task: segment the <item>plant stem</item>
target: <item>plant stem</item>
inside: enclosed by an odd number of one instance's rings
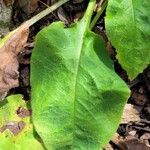
[[[104,0],[104,1],[101,7],[99,7],[96,15],[92,21],[90,25],[90,29],[92,30],[99,18],[105,9],[107,5],[108,0]]]
[[[91,19],[93,12],[95,6],[96,0],[90,0],[89,4],[88,5],[87,9],[83,18],[84,22],[86,22],[87,26],[89,26],[91,21]]]
[[[49,7],[46,9],[42,11],[38,14],[33,17],[27,21],[29,24],[29,26],[31,26],[38,21],[50,13],[55,10],[62,5],[68,1],[70,0],[60,0],[60,1],[56,3],[50,7]]]

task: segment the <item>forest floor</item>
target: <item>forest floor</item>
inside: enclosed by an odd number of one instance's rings
[[[127,83],[131,90],[131,96],[129,99],[124,112],[123,118],[117,132],[112,139],[109,144],[106,148],[106,150],[150,150],[150,68],[148,68],[141,74],[137,78],[132,81],[129,80],[127,75],[125,71],[120,66],[115,58],[115,49],[112,47],[105,34],[105,27],[104,23],[105,11],[99,19],[93,30],[97,33],[103,35],[106,41],[109,53],[114,62],[115,69],[118,75]],[[29,37],[26,45],[18,57],[19,63],[19,87],[14,88],[10,90],[9,95],[18,93],[24,95],[24,100],[30,100],[30,57],[32,53],[32,49],[34,48],[34,42],[36,34],[43,28],[53,22],[59,20],[64,21],[67,27],[72,23],[80,19],[83,15],[86,9],[89,0],[73,0],[67,3],[61,7],[32,26],[30,29]],[[0,11],[8,15],[4,15],[5,19],[6,25],[0,28],[0,39],[4,36],[10,31],[17,27],[22,23],[33,16],[38,13],[52,4],[56,2],[56,0],[43,0],[37,1],[39,0],[24,1],[22,0],[18,1],[8,0],[0,1]],[[0,23],[4,18],[0,17]]]

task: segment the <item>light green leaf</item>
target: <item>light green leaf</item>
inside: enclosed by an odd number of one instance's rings
[[[88,9],[83,19],[69,28],[64,27],[63,23],[59,22],[54,23],[40,31],[37,36],[35,47],[32,54],[31,65],[32,102],[31,102],[33,114],[33,122],[36,130],[42,139],[45,145],[48,150],[98,150],[105,146],[109,141],[111,137],[115,132],[118,126],[122,114],[123,108],[129,96],[129,90],[125,83],[118,77],[114,71],[112,63],[107,55],[104,43],[101,37],[100,37],[89,30],[89,25],[94,3],[90,2]]]
[[[105,25],[106,23],[106,31],[110,41],[111,41],[112,45],[116,48],[117,54],[117,58],[122,66],[127,72],[129,76],[130,79],[133,79],[140,73],[145,69],[150,62],[150,1],[148,0],[109,0],[107,9],[106,14]]]
[[[0,129],[6,125],[13,125],[14,123],[23,122],[25,126],[23,128],[18,134],[14,135],[15,134],[8,129],[7,129],[2,132],[1,130],[0,135],[0,149],[3,150],[25,150],[30,149],[44,150],[44,149],[41,144],[34,136],[35,135],[37,136],[33,129],[33,124],[32,126],[30,119],[32,118],[28,117],[22,118],[17,115],[17,111],[19,108],[28,109],[26,104],[25,101],[22,100],[22,96],[20,95],[14,95],[7,97],[5,101],[0,102]]]

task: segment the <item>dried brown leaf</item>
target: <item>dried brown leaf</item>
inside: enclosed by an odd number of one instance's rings
[[[128,124],[130,122],[140,121],[140,115],[138,111],[138,110],[135,109],[133,105],[129,104],[125,104],[127,105],[125,106],[122,118],[121,123],[124,124]]]
[[[136,138],[131,136],[129,136],[125,138],[127,139],[124,141],[124,143],[126,148],[124,149],[127,150],[150,150],[150,148],[145,145],[146,144]]]
[[[35,11],[37,9],[38,5],[38,0],[20,0],[17,2],[19,7],[27,14],[29,15]]]
[[[120,150],[125,150],[125,146],[122,144],[124,141],[123,137],[121,136],[117,133],[115,133],[111,141],[116,145],[118,146]]]
[[[25,44],[27,40],[29,32],[29,27],[28,22],[26,22],[14,31],[8,35],[10,37],[6,37],[7,39],[6,41],[0,44],[0,95],[1,95],[6,92],[10,89],[18,86],[18,70],[19,64],[17,58],[19,51],[20,53]]]
[[[26,124],[24,123],[26,122],[20,121],[18,122],[10,122],[0,128],[0,132],[2,133],[7,129],[11,131],[15,136],[19,134],[24,128]]]
[[[13,5],[14,1],[15,0],[3,0],[3,1],[7,7],[8,6]]]

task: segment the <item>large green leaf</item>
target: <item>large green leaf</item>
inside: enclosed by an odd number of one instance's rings
[[[17,111],[20,107],[20,109],[28,110],[28,109],[25,102],[22,100],[22,96],[20,95],[12,95],[14,96],[9,96],[5,101],[1,102],[0,103],[0,144],[0,149],[3,150],[25,150],[30,149],[44,150],[44,149],[39,141],[33,136],[37,134],[35,132],[34,134],[33,126],[31,123],[29,115],[28,117],[23,116],[25,117],[22,118],[17,115]],[[24,127],[16,134],[16,132],[15,130],[19,129],[21,126],[21,122]],[[13,132],[7,128],[6,126],[12,126],[12,128],[14,128]],[[13,127],[15,124],[19,126],[18,122],[19,124],[20,122],[20,127]],[[8,129],[2,130],[2,129],[6,128],[5,127]]]
[[[31,70],[32,100],[33,122],[36,130],[41,137],[47,149],[52,150],[98,150],[105,146],[118,127],[123,108],[129,96],[129,91],[126,85],[114,72],[112,63],[107,55],[104,43],[101,37],[100,37],[89,30],[89,25],[94,3],[95,2],[91,1],[84,17],[81,21],[73,25],[69,28],[65,28],[63,23],[59,22],[54,23],[40,31],[37,36],[35,47],[32,54],[31,65]]]
[[[112,43],[112,44],[116,49],[117,53],[117,57],[119,61],[122,66],[127,72],[131,80],[132,79],[134,78],[145,69],[150,62],[150,1],[148,0],[109,0],[107,9],[106,14],[106,19],[105,19],[107,35],[108,35],[109,39]]]

